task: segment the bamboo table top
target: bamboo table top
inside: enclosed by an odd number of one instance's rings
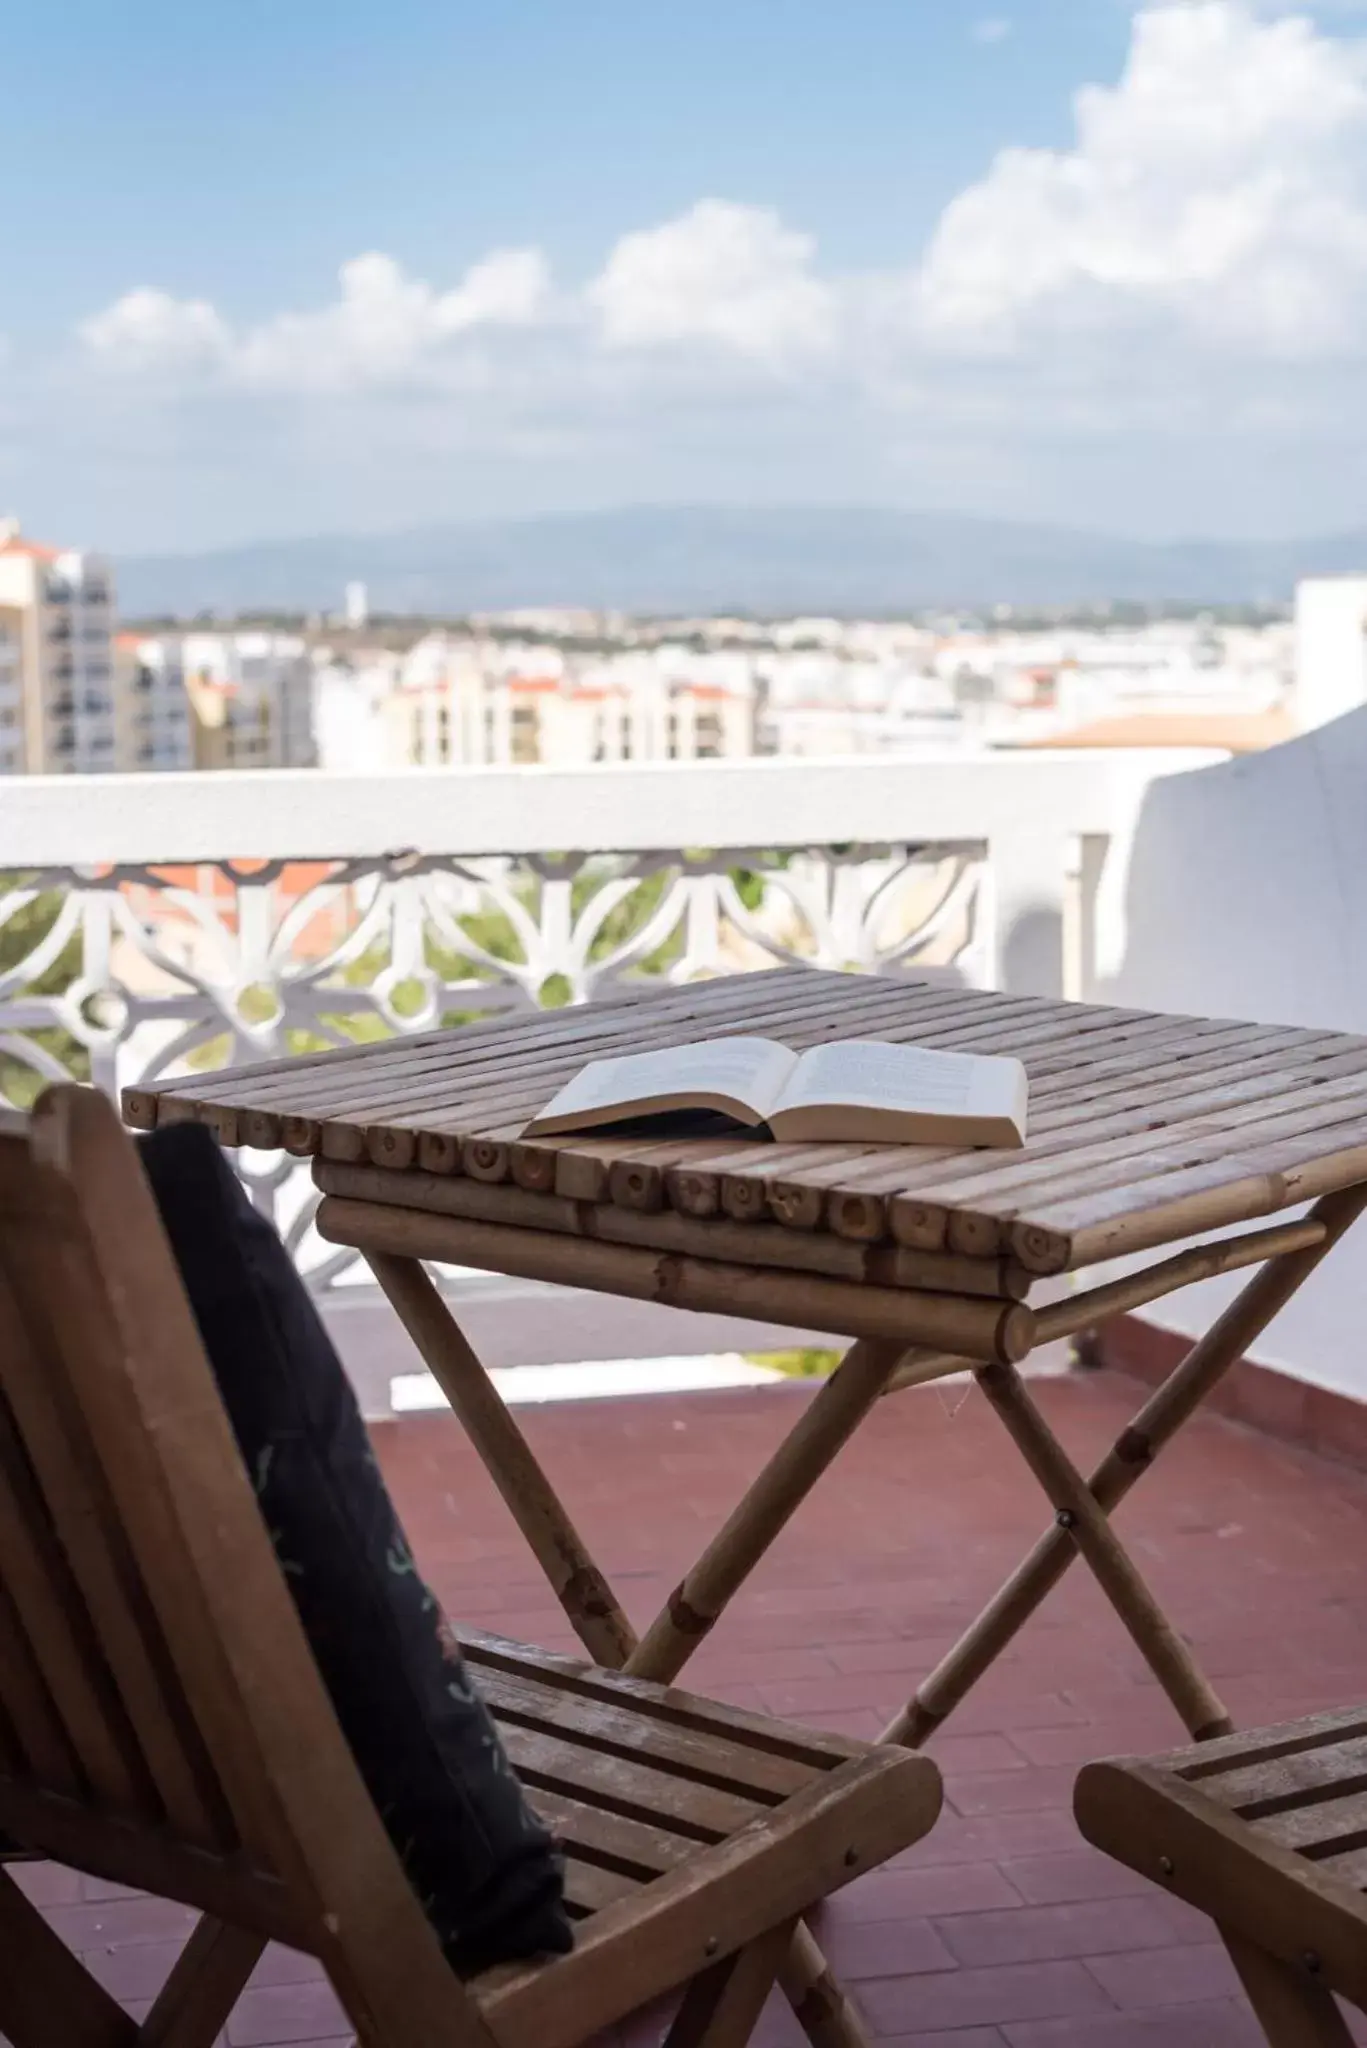
[[[432,1205],[502,1221],[564,1228],[566,1203],[630,1215],[633,1242],[899,1284],[1022,1297],[1031,1279],[1260,1217],[1367,1178],[1367,1038],[1314,1030],[1165,1015],[958,989],[936,983],[797,970],[732,977],[593,1007],[534,1014],[126,1090],[123,1113],[135,1129],[198,1117],[229,1146],[279,1147],[326,1163],[374,1169],[369,1194],[422,1208],[437,1178],[466,1183]],[[665,1141],[626,1136],[522,1140],[523,1126],[589,1058],[739,1033],[772,1036],[798,1049],[848,1036],[1020,1057],[1030,1076],[1030,1136],[1020,1152],[775,1143],[732,1135]]]

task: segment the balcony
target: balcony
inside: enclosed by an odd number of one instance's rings
[[[1022,991],[1367,1032],[1367,712],[1260,757],[1081,754],[404,774],[20,779],[0,810],[0,1087],[16,1102],[70,1070],[104,1086],[549,1003],[595,1001],[650,974],[675,980],[798,960],[883,974],[933,974]],[[1067,1807],[1076,1764],[1106,1750],[1163,1747],[1176,1725],[1144,1668],[1081,1578],[1069,1580],[933,1748],[947,1776],[947,1815],[915,1853],[831,1904],[818,1932],[882,2042],[980,2048],[1217,2048],[1256,2040],[1209,1926],[1080,1847]],[[1242,1428],[1207,1410],[1125,1515],[1136,1552],[1243,1724],[1342,1703],[1367,1693],[1367,1497],[1352,1461],[1367,1462],[1363,1265],[1338,1254],[1273,1329],[1236,1394]],[[852,1444],[689,1672],[716,1694],[873,1735],[1038,1533],[1039,1500],[981,1398],[952,1385],[905,1394]],[[638,1622],[651,1612],[781,1433],[804,1389],[778,1383],[524,1408],[526,1428]],[[395,1382],[424,1398],[407,1341],[350,1264],[313,1234],[308,1184],[288,1157],[251,1154],[242,1165],[312,1279],[352,1372],[420,1557],[454,1612],[515,1635],[567,1647],[567,1630],[449,1416],[389,1411]],[[473,1342],[514,1388],[526,1365],[789,1349],[792,1335],[449,1274]],[[1040,1402],[1063,1437],[1107,1440],[1137,1401],[1124,1376],[1205,1324],[1234,1283],[1212,1281],[1169,1299],[1090,1372],[1051,1359]],[[177,1932],[164,1913],[43,1867],[26,1880],[121,1995],[137,2000]],[[249,1996],[252,2041],[333,2043],[344,2030],[306,1963],[272,1953]],[[774,2011],[763,2044],[797,2043],[787,2013]]]
[[[1359,940],[1367,853],[1357,783],[1367,751],[1367,712],[1272,752],[1236,761],[1169,751],[966,756],[910,761],[773,761],[574,770],[430,771],[351,779],[304,774],[27,779],[9,790],[0,829],[0,871],[39,874],[39,888],[0,899],[8,964],[0,993],[11,1089],[26,1093],[69,1063],[110,1089],[138,1079],[547,1002],[587,1002],[651,974],[680,979],[797,960],[874,972],[955,974],[976,985],[1345,1029],[1367,1029],[1367,963]],[[1313,1329],[1288,1316],[1278,1363],[1342,1392],[1359,1392],[1352,1286],[1328,1269]],[[259,1199],[277,1207],[320,1286],[333,1290],[345,1275],[311,1238],[299,1175],[279,1160],[255,1166]],[[1200,1320],[1219,1288],[1191,1296]],[[20,930],[37,935],[26,966]]]

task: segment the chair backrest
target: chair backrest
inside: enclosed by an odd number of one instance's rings
[[[421,2048],[488,2044],[489,2034],[446,1963],[352,1761],[296,1615],[220,1400],[140,1163],[110,1104],[92,1090],[61,1086],[44,1095],[31,1119],[0,1116],[0,1830],[61,1861],[183,1902],[320,1955],[361,2033]]]

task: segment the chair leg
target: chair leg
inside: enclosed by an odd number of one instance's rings
[[[138,2031],[134,2021],[90,1975],[4,1869],[0,1869],[0,2032],[14,2048],[134,2048]]]
[[[870,2038],[859,2015],[829,1965],[808,1926],[799,1923],[789,1952],[780,1965],[779,1981],[812,2048],[870,2048]]]
[[[1352,2048],[1352,2036],[1332,1993],[1269,1952],[1222,1929],[1222,1936],[1270,2048]]]
[[[790,1945],[795,1923],[789,1920],[701,1974],[690,1984],[679,2012],[667,2036],[663,2048],[742,2048],[750,2039]]]
[[[267,1944],[260,1936],[204,1915],[196,1925],[137,2036],[138,2048],[212,2048]]]

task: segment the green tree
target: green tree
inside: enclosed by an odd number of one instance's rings
[[[58,918],[64,899],[64,891],[43,891],[0,925],[0,974],[14,969],[44,941]],[[62,1063],[75,1079],[85,1081],[91,1076],[86,1049],[64,1029],[55,1026],[35,1028],[25,1034],[35,1045]],[[20,1108],[28,1108],[46,1084],[46,1079],[24,1060],[0,1053],[0,1099]],[[73,936],[45,972],[22,984],[24,994],[32,996],[57,995],[67,988],[80,972],[81,948],[79,937]],[[0,908],[7,897],[32,885],[32,876],[0,873]]]

